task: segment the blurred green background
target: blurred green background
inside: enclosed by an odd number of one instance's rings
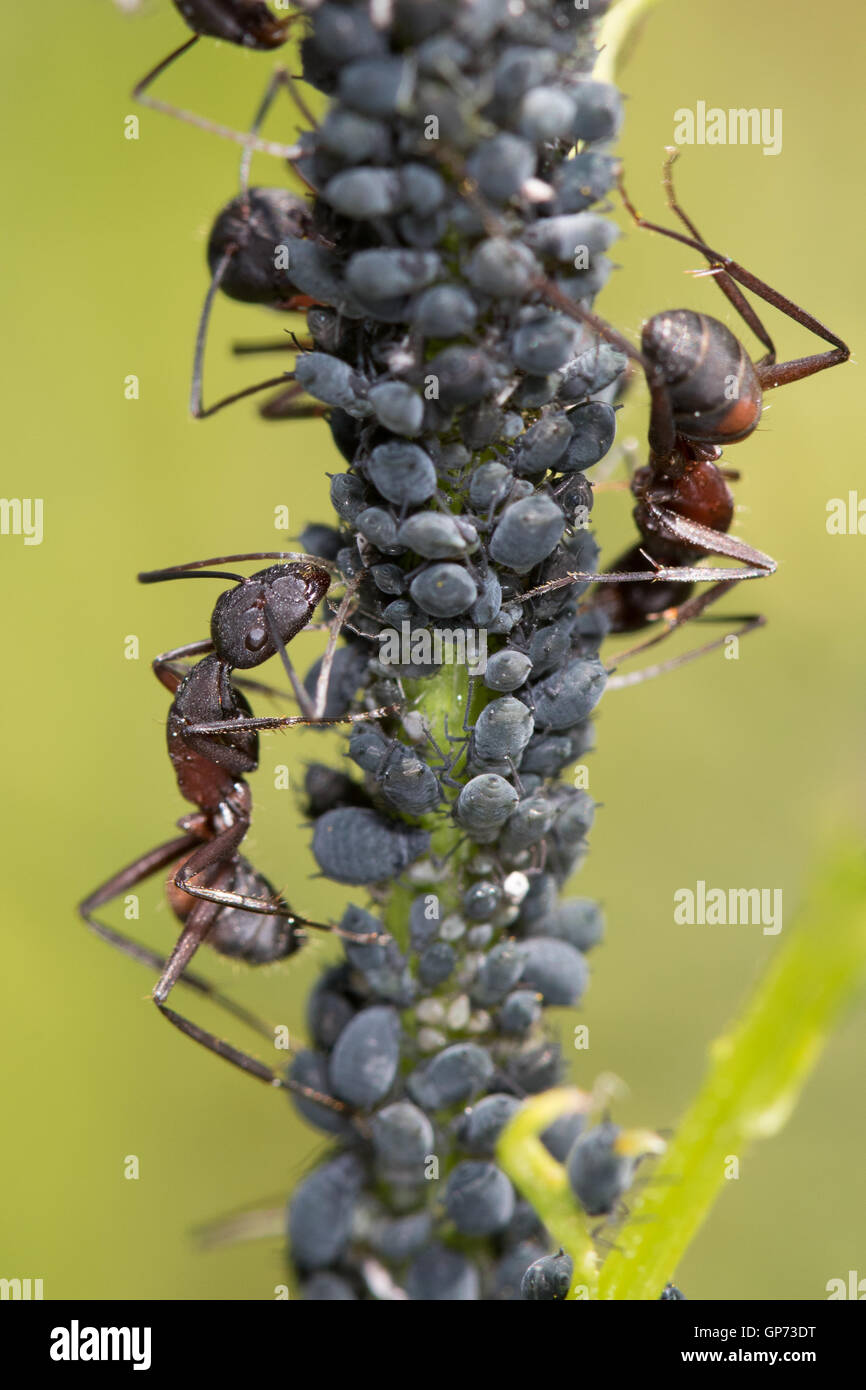
[[[149,0],[132,16],[105,0],[82,0],[50,14],[16,5],[4,17],[6,69],[1,98],[7,139],[4,298],[4,495],[44,497],[44,544],[0,538],[5,597],[3,1096],[1,1275],[44,1278],[45,1297],[269,1298],[284,1275],[278,1238],[201,1254],[191,1236],[195,1226],[243,1205],[277,1206],[321,1145],[281,1100],[178,1037],[148,1004],[149,973],[87,935],[73,904],[116,868],[169,835],[181,808],[163,745],[167,698],[147,669],[152,653],[205,635],[216,585],[135,586],[136,570],[231,551],[285,546],[273,508],[290,505],[293,531],[328,515],[326,470],[341,466],[322,424],[264,424],[248,403],[198,425],[185,414],[193,333],[205,286],[203,242],[214,213],[236,190],[238,151],[223,141],[139,108],[141,139],[123,138],[131,84],[186,34],[170,4]],[[776,578],[740,588],[727,602],[731,611],[763,609],[769,628],[744,640],[738,663],[712,657],[603,701],[590,789],[603,804],[577,891],[604,900],[609,941],[597,951],[585,1015],[592,1037],[576,1078],[612,1071],[629,1085],[618,1117],[669,1127],[697,1087],[705,1046],[735,1009],[777,944],[754,927],[683,928],[672,923],[673,889],[694,884],[782,887],[789,921],[818,854],[863,814],[863,537],[826,535],[825,502],[866,486],[861,458],[861,377],[853,364],[776,395],[759,434],[729,457],[743,471],[736,532],[779,559]],[[772,159],[753,146],[686,149],[678,170],[681,198],[707,236],[835,327],[856,349],[866,336],[862,268],[862,5],[847,2],[819,12],[805,0],[738,0],[719,6],[665,0],[621,76],[630,103],[622,149],[633,195],[647,215],[664,211],[659,171],[677,107],[707,105],[783,108],[784,150]],[[749,1153],[679,1274],[693,1298],[823,1298],[826,1280],[866,1269],[866,1186],[862,1074],[866,1027],[861,1017],[842,1026],[782,1136]],[[338,892],[315,880],[294,793],[274,789],[274,766],[322,751],[319,735],[265,736],[249,854],[311,916],[339,911]],[[632,334],[649,313],[683,303],[724,314],[713,283],[683,278],[697,258],[659,238],[630,231],[613,253],[622,265],[601,307]],[[162,95],[242,127],[248,123],[273,59],[203,42],[162,84]],[[252,1006],[303,1031],[303,993],[334,947],[317,941],[293,966],[242,976],[212,957],[207,969]],[[229,340],[280,331],[265,312],[217,303],[207,378],[211,395],[255,380],[261,363],[228,356]],[[609,560],[632,533],[626,496],[603,495],[594,514]],[[165,949],[173,933],[158,882],[142,893],[141,937]],[[802,331],[769,315],[782,356],[814,350]],[[646,433],[645,400],[637,393],[621,418],[621,438]],[[293,139],[295,113],[280,103],[268,129]],[[279,165],[259,157],[256,181],[281,182]],[[140,377],[140,400],[124,400],[124,377]],[[124,1157],[139,1156],[140,1180],[124,1180]],[[124,639],[137,635],[142,659],[124,659]]]

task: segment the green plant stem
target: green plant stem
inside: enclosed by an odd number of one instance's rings
[[[523,1105],[503,1132],[498,1144],[497,1155],[502,1167],[536,1211],[552,1237],[572,1258],[574,1266],[569,1298],[597,1296],[598,1262],[586,1220],[571,1194],[565,1170],[546,1149],[538,1136],[563,1114],[588,1111],[592,1102],[589,1096],[573,1088],[556,1088],[532,1099]]]
[[[626,1300],[658,1299],[724,1183],[730,1157],[741,1159],[748,1142],[773,1135],[784,1125],[827,1040],[834,1022],[866,983],[866,859],[860,849],[834,858],[819,878],[809,902],[789,940],[781,948],[738,1023],[714,1042],[707,1078],[666,1153],[643,1188],[635,1194],[627,1223],[617,1232],[616,1245],[605,1261],[599,1277],[599,1298]]]

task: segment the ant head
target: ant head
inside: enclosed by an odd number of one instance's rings
[[[290,563],[274,565],[239,582],[236,587],[223,593],[215,605],[211,625],[211,635],[217,656],[233,668],[243,669],[257,666],[273,655],[305,627],[330,587],[330,576],[325,570],[310,563]]]
[[[176,7],[188,25],[196,34],[212,37],[255,49],[271,49],[281,46],[285,41],[291,17],[276,18],[262,0],[175,0]]]
[[[212,229],[207,250],[208,265],[214,277],[225,255],[231,255],[220,279],[220,287],[229,297],[243,302],[272,304],[290,299],[298,293],[290,278],[290,264],[281,267],[279,252],[291,263],[291,243],[303,238],[308,232],[311,222],[309,210],[304,200],[286,189],[276,188],[252,188],[233,199],[220,211]]]

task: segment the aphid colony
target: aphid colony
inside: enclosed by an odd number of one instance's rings
[[[158,672],[175,697],[169,726],[180,789],[199,809],[182,823],[185,836],[133,865],[83,904],[91,924],[95,909],[142,876],[181,857],[170,887],[183,932],[169,964],[142,947],[123,947],[162,972],[154,997],[174,1024],[250,1073],[287,1089],[306,1119],[332,1137],[335,1149],[297,1186],[289,1211],[290,1254],[308,1299],[562,1299],[572,1272],[495,1160],[495,1143],[521,1098],[555,1084],[563,1065],[544,1023],[544,1007],[577,1005],[588,983],[586,955],[603,936],[597,905],[558,894],[584,857],[595,804],[586,791],[555,780],[593,746],[590,719],[608,680],[599,649],[610,628],[676,627],[712,599],[675,604],[699,578],[715,579],[712,598],[774,562],[726,534],[731,518],[718,446],[755,428],[763,389],[843,360],[848,349],[821,325],[700,241],[671,232],[709,258],[721,288],[768,348],[757,369],[700,316],[657,315],[639,351],[589,309],[610,274],[614,229],[604,213],[619,168],[610,151],[622,118],[617,90],[592,79],[594,22],[605,1],[497,0],[327,0],[298,10],[303,80],[331,98],[326,116],[287,147],[260,138],[263,116],[284,88],[304,107],[292,77],[277,71],[248,135],[190,119],[244,144],[240,192],[217,216],[207,250],[211,279],[196,343],[191,409],[200,418],[268,385],[281,388],[261,411],[270,419],[321,413],[348,468],[330,478],[336,526],[310,525],[301,537],[305,558],[288,558],[221,597],[216,612],[236,604],[248,660],[221,646],[225,634],[163,657]],[[200,940],[253,961],[289,954],[306,925],[237,854],[251,814],[244,775],[255,766],[257,731],[297,722],[353,721],[345,771],[313,763],[304,782],[314,858],[327,878],[370,892],[333,926],[345,956],[319,979],[307,1006],[310,1041],[284,1076],[165,1009],[165,993],[177,981],[224,999],[184,967]],[[640,543],[610,575],[598,576],[588,471],[614,444],[617,396],[629,357],[646,373],[652,404],[649,463],[633,481]],[[307,319],[292,370],[205,406],[201,377],[216,292]],[[602,1224],[617,1213],[645,1149],[613,1123],[568,1116],[543,1136],[587,1217]],[[437,737],[423,717],[425,691],[442,676],[436,661],[383,662],[384,635],[405,625],[412,631],[466,627],[485,631],[489,660]],[[201,35],[266,49],[284,42],[291,22],[252,0],[177,1],[195,36],[143,79],[139,93]],[[253,718],[231,672],[279,653],[304,711],[301,717]],[[833,352],[783,366],[736,280],[829,339]],[[285,648],[324,597],[330,573],[346,586],[324,659],[299,683]],[[280,149],[309,192],[249,185],[250,152]],[[738,360],[745,404],[732,428],[730,410],[713,421],[720,371]],[[283,585],[313,584],[303,613],[281,609]],[[736,558],[741,570],[695,569],[707,553]],[[448,857],[435,852],[443,825],[453,830]],[[711,349],[696,367],[695,342],[708,331]],[[188,673],[176,660],[208,652]],[[260,603],[231,598],[255,585]]]

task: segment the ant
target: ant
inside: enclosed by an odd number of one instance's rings
[[[710,249],[676,199],[671,172],[678,152],[669,148],[663,171],[668,205],[686,226],[689,235],[647,220],[636,211],[619,176],[618,184],[627,211],[638,226],[676,240],[704,255],[719,288],[767,350],[755,363],[724,323],[706,314],[683,309],[662,311],[643,323],[640,351],[607,323],[565,295],[547,279],[539,286],[557,308],[589,326],[640,365],[646,377],[651,399],[648,464],[636,472],[630,485],[637,504],[633,513],[641,538],[599,581],[619,586],[600,601],[618,631],[636,630],[662,617],[665,631],[629,650],[628,656],[659,641],[684,622],[695,617],[742,579],[767,576],[777,567],[771,557],[727,535],[733,516],[733,498],[726,481],[739,475],[718,467],[723,445],[739,442],[753,433],[761,418],[763,393],[849,360],[848,345],[811,315],[730,258]],[[832,345],[828,351],[777,364],[774,343],[740,285]],[[714,581],[708,591],[677,605],[671,584]],[[698,568],[697,561],[708,553],[741,561],[743,569]],[[743,621],[754,627],[764,620],[753,616]],[[649,592],[642,586],[648,579],[658,586]]]
[[[267,51],[281,47],[287,40],[290,28],[301,16],[300,12],[278,19],[262,0],[174,0],[175,7],[194,35],[172,52],[138,82],[133,90],[133,98],[152,109],[179,119],[224,138],[243,144],[249,153],[254,149],[291,160],[301,156],[300,145],[288,146],[259,139],[256,132],[246,134],[212,122],[147,94],[149,88],[176,60],[196,45],[201,37],[211,37],[254,50]],[[287,74],[283,78],[301,112],[315,124]]]
[[[79,905],[79,914],[103,940],[161,973],[151,996],[164,1017],[189,1037],[266,1083],[296,1090],[319,1102],[343,1109],[340,1103],[278,1076],[270,1068],[177,1014],[165,1002],[180,979],[226,1008],[265,1036],[274,1037],[265,1026],[186,968],[204,940],[221,954],[258,965],[292,956],[304,942],[303,927],[339,933],[340,928],[300,917],[238,851],[251,821],[251,795],[245,776],[258,765],[258,731],[304,725],[320,726],[377,719],[396,712],[393,706],[335,718],[322,717],[337,637],[353,597],[351,585],[338,608],[312,701],[297,679],[285,646],[307,626],[331,584],[330,574],[319,559],[262,552],[194,562],[139,574],[142,584],[193,577],[228,579],[236,586],[220,594],[213,611],[210,638],[181,646],[154,658],[153,672],[173,696],[167,720],[168,749],[181,795],[198,809],[177,822],[182,834],[145,853],[110,878]],[[101,923],[93,914],[111,900],[170,865],[174,865],[167,887],[169,902],[182,927],[178,941],[167,960]],[[256,667],[279,652],[304,711],[300,716],[255,719],[245,697],[232,681],[232,672]],[[243,560],[276,559],[283,561],[249,577],[208,567]],[[186,669],[176,664],[190,657],[202,658]]]
[[[304,312],[318,302],[296,288],[287,271],[276,264],[277,250],[292,256],[292,249],[304,240],[329,249],[333,245],[317,231],[307,201],[283,187],[250,187],[250,169],[253,144],[249,144],[240,161],[240,191],[218,213],[208,239],[207,256],[211,277],[196,332],[189,410],[194,419],[203,419],[246,397],[277,386],[284,388],[262,407],[261,414],[268,419],[301,418],[322,415],[327,407],[318,402],[299,400],[304,390],[289,371],[231,394],[206,407],[202,396],[204,357],[213,303],[219,290],[238,302],[265,304],[283,312]],[[281,85],[291,81],[284,69],[277,69],[272,75],[251,126],[250,135],[255,137]],[[281,350],[308,350],[313,343],[300,343],[293,332],[284,341],[234,345],[237,355]]]

